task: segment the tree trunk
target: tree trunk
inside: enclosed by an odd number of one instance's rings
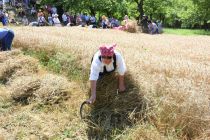
[[[204,30],[207,31],[208,29],[208,25],[207,20],[204,20]]]
[[[91,16],[93,16],[91,15],[95,16],[95,11],[93,7],[91,7],[89,8]]]
[[[62,14],[64,13],[63,6],[62,5],[58,5],[57,8],[57,14],[60,15],[59,18],[60,21],[62,21]]]
[[[140,14],[140,20],[142,20],[144,14],[143,5],[144,0],[140,0],[138,3],[138,10]]]
[[[150,16],[150,20],[154,19],[152,18],[153,16],[151,13]]]

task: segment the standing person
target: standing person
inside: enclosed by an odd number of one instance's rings
[[[2,22],[3,26],[6,26],[7,24],[7,20],[6,20],[4,12],[0,10],[0,22]]]
[[[80,16],[82,21],[81,26],[81,27],[85,27],[86,23],[86,18],[85,14],[82,13]]]
[[[105,45],[103,45],[98,49],[100,50],[96,52],[92,60],[90,76],[89,81],[90,79],[91,92],[91,96],[89,100],[86,101],[89,103],[94,103],[96,99],[96,92],[97,80],[99,79],[106,74],[109,74],[115,71],[115,69],[118,73],[119,82],[118,89],[119,87],[119,92],[121,92],[125,91],[124,77],[126,70],[126,66],[123,58],[121,54],[118,52],[114,50],[116,46],[116,44],[114,45],[109,46]]]
[[[52,14],[52,7],[49,5],[47,5],[46,8],[49,14]]]
[[[53,7],[51,9],[51,13],[53,14],[57,14],[57,9],[53,4]]]
[[[4,20],[6,21],[4,21],[7,26],[9,22],[9,15],[5,10],[4,13]]]
[[[27,9],[29,6],[30,0],[24,0],[24,2]]]
[[[163,33],[163,30],[162,23],[163,22],[159,21],[157,23],[158,28],[158,32],[159,34]]]
[[[14,32],[12,30],[8,29],[6,29],[0,28],[0,39],[1,45],[0,43],[1,47],[1,50],[4,51],[11,50],[12,43],[14,36]]]
[[[62,20],[65,27],[68,23],[68,19],[67,14],[65,11],[62,16]]]
[[[43,10],[44,18],[47,19],[49,15],[49,13],[47,9],[48,8],[44,8]]]
[[[31,14],[34,18],[37,12],[34,6],[31,8]]]
[[[148,26],[148,16],[144,15],[143,14],[143,19],[141,21],[142,32],[144,33],[148,33],[148,29],[149,31]]]

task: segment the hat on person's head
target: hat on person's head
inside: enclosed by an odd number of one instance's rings
[[[114,44],[109,46],[108,45],[104,45],[100,46],[99,50],[100,50],[102,56],[113,56],[115,47],[118,45]]]
[[[54,17],[58,17],[58,14],[54,14]]]

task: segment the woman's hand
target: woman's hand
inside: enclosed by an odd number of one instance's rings
[[[87,102],[90,104],[94,103],[96,99],[96,95],[93,95],[90,97],[91,98],[86,101]]]
[[[126,89],[124,85],[119,85],[119,92],[124,92]]]
[[[126,90],[124,80],[124,75],[120,76],[119,77],[119,92],[124,92]]]

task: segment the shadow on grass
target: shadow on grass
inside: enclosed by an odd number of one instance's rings
[[[90,115],[87,119],[88,129],[87,128],[88,138],[89,140],[96,139],[98,140],[103,139],[114,139],[116,135],[122,134],[125,129],[132,126],[133,125],[138,121],[143,121],[146,119],[145,116],[147,106],[147,102],[142,95],[140,90],[130,75],[127,75],[125,79],[127,88],[126,92],[117,94],[117,87],[118,83],[117,76],[113,74],[109,75],[107,75],[98,81],[97,86],[97,97],[96,101],[90,108]]]

